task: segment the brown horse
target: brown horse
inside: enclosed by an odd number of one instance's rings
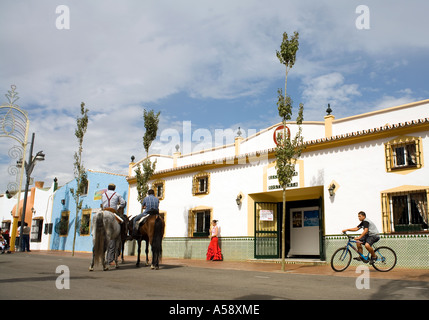
[[[138,231],[139,235],[137,236],[133,236],[133,239],[136,239],[138,243],[138,257],[137,261],[136,266],[139,266],[140,262],[141,246],[141,241],[144,240],[146,241],[146,265],[148,265],[148,246],[150,243],[152,252],[152,262],[151,269],[159,269],[159,262],[162,256],[162,240],[164,232],[165,224],[163,219],[159,214],[157,210],[151,212],[144,223],[139,225]],[[132,234],[132,227],[134,222],[132,219],[129,225],[130,234]]]
[[[149,243],[149,239],[146,234],[143,237],[139,232],[138,236],[132,234],[132,227],[134,222],[134,218],[133,217],[130,221],[127,216],[125,216],[124,222],[121,226],[121,255],[122,263],[124,263],[124,250],[125,242],[127,241],[136,240],[138,244],[138,259],[136,265],[138,267],[140,263],[140,258],[141,244],[142,240],[145,240],[146,246],[145,252],[146,254],[146,264],[144,265],[149,266],[148,251]],[[128,234],[129,232],[130,236]]]
[[[121,256],[122,263],[124,263],[124,246],[126,241],[129,240],[127,235],[130,221],[129,222],[128,216],[123,213],[126,205],[123,207],[121,207],[116,210],[110,211],[116,213],[117,213],[119,217],[123,220],[120,224],[120,244],[119,253]],[[109,207],[107,210],[111,210]]]
[[[121,262],[123,263],[125,262],[124,257],[124,251],[125,243],[127,240],[131,240],[128,236],[128,232],[130,222],[131,223],[128,217],[129,216],[123,215],[122,217],[124,221],[121,225],[121,230],[120,234],[121,238],[121,248],[120,246],[121,254]]]

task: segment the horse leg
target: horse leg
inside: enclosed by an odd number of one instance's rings
[[[119,253],[120,246],[121,244],[120,239],[117,239],[115,242],[115,268],[118,269],[119,267],[118,263]]]
[[[141,241],[143,240],[139,239],[137,240],[138,244],[138,256],[136,265],[138,268],[140,264],[140,260],[141,246]]]
[[[154,270],[159,270],[159,258],[157,253],[152,249],[152,263],[151,268],[152,270],[156,269]]]
[[[103,253],[104,251],[103,258],[103,270],[105,271],[109,270],[109,266],[107,265],[106,258],[106,253],[108,245],[107,244],[107,239],[104,243],[104,248]]]
[[[92,261],[89,268],[89,271],[93,271],[94,269],[94,262],[95,258],[94,249],[93,250]]]
[[[125,240],[121,240],[121,262],[124,263],[124,248]]]
[[[154,254],[154,249],[152,245],[153,238],[149,236],[149,239],[148,244],[149,242],[151,243],[152,255],[152,259],[151,268],[152,270],[156,269],[156,254]]]
[[[145,251],[146,255],[146,261],[145,266],[149,266],[149,260],[148,256],[149,246],[149,241],[145,241],[146,245]]]
[[[154,269],[158,270],[159,268],[159,261],[162,255],[162,240],[164,229],[164,224],[163,220],[159,217],[157,216],[154,222],[154,225],[152,234],[151,239],[152,255],[153,256],[152,261],[152,269]]]

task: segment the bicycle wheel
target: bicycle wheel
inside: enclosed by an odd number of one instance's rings
[[[397,260],[396,254],[391,248],[387,247],[380,247],[375,250],[375,251],[377,258],[378,259],[374,262],[373,267],[377,270],[381,272],[386,272],[391,270],[395,267]]]
[[[331,259],[331,266],[333,270],[337,272],[341,272],[347,269],[351,262],[351,260],[352,256],[350,251],[347,247],[343,247],[336,250]]]

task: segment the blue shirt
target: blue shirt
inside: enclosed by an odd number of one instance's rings
[[[151,209],[159,209],[159,199],[153,195],[147,195],[149,196],[145,197],[142,203],[143,208],[145,205],[146,207],[144,211],[145,212],[146,212]]]

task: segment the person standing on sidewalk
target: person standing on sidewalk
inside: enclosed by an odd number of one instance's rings
[[[22,242],[21,247],[21,251],[23,252],[28,251],[26,252],[31,252],[30,249],[30,236],[31,228],[29,227],[27,222],[24,223],[22,238],[21,240]]]
[[[222,254],[218,242],[219,229],[217,225],[217,220],[212,220],[212,225],[209,236],[211,240],[208,249],[206,256],[206,260],[221,261],[222,261]]]

